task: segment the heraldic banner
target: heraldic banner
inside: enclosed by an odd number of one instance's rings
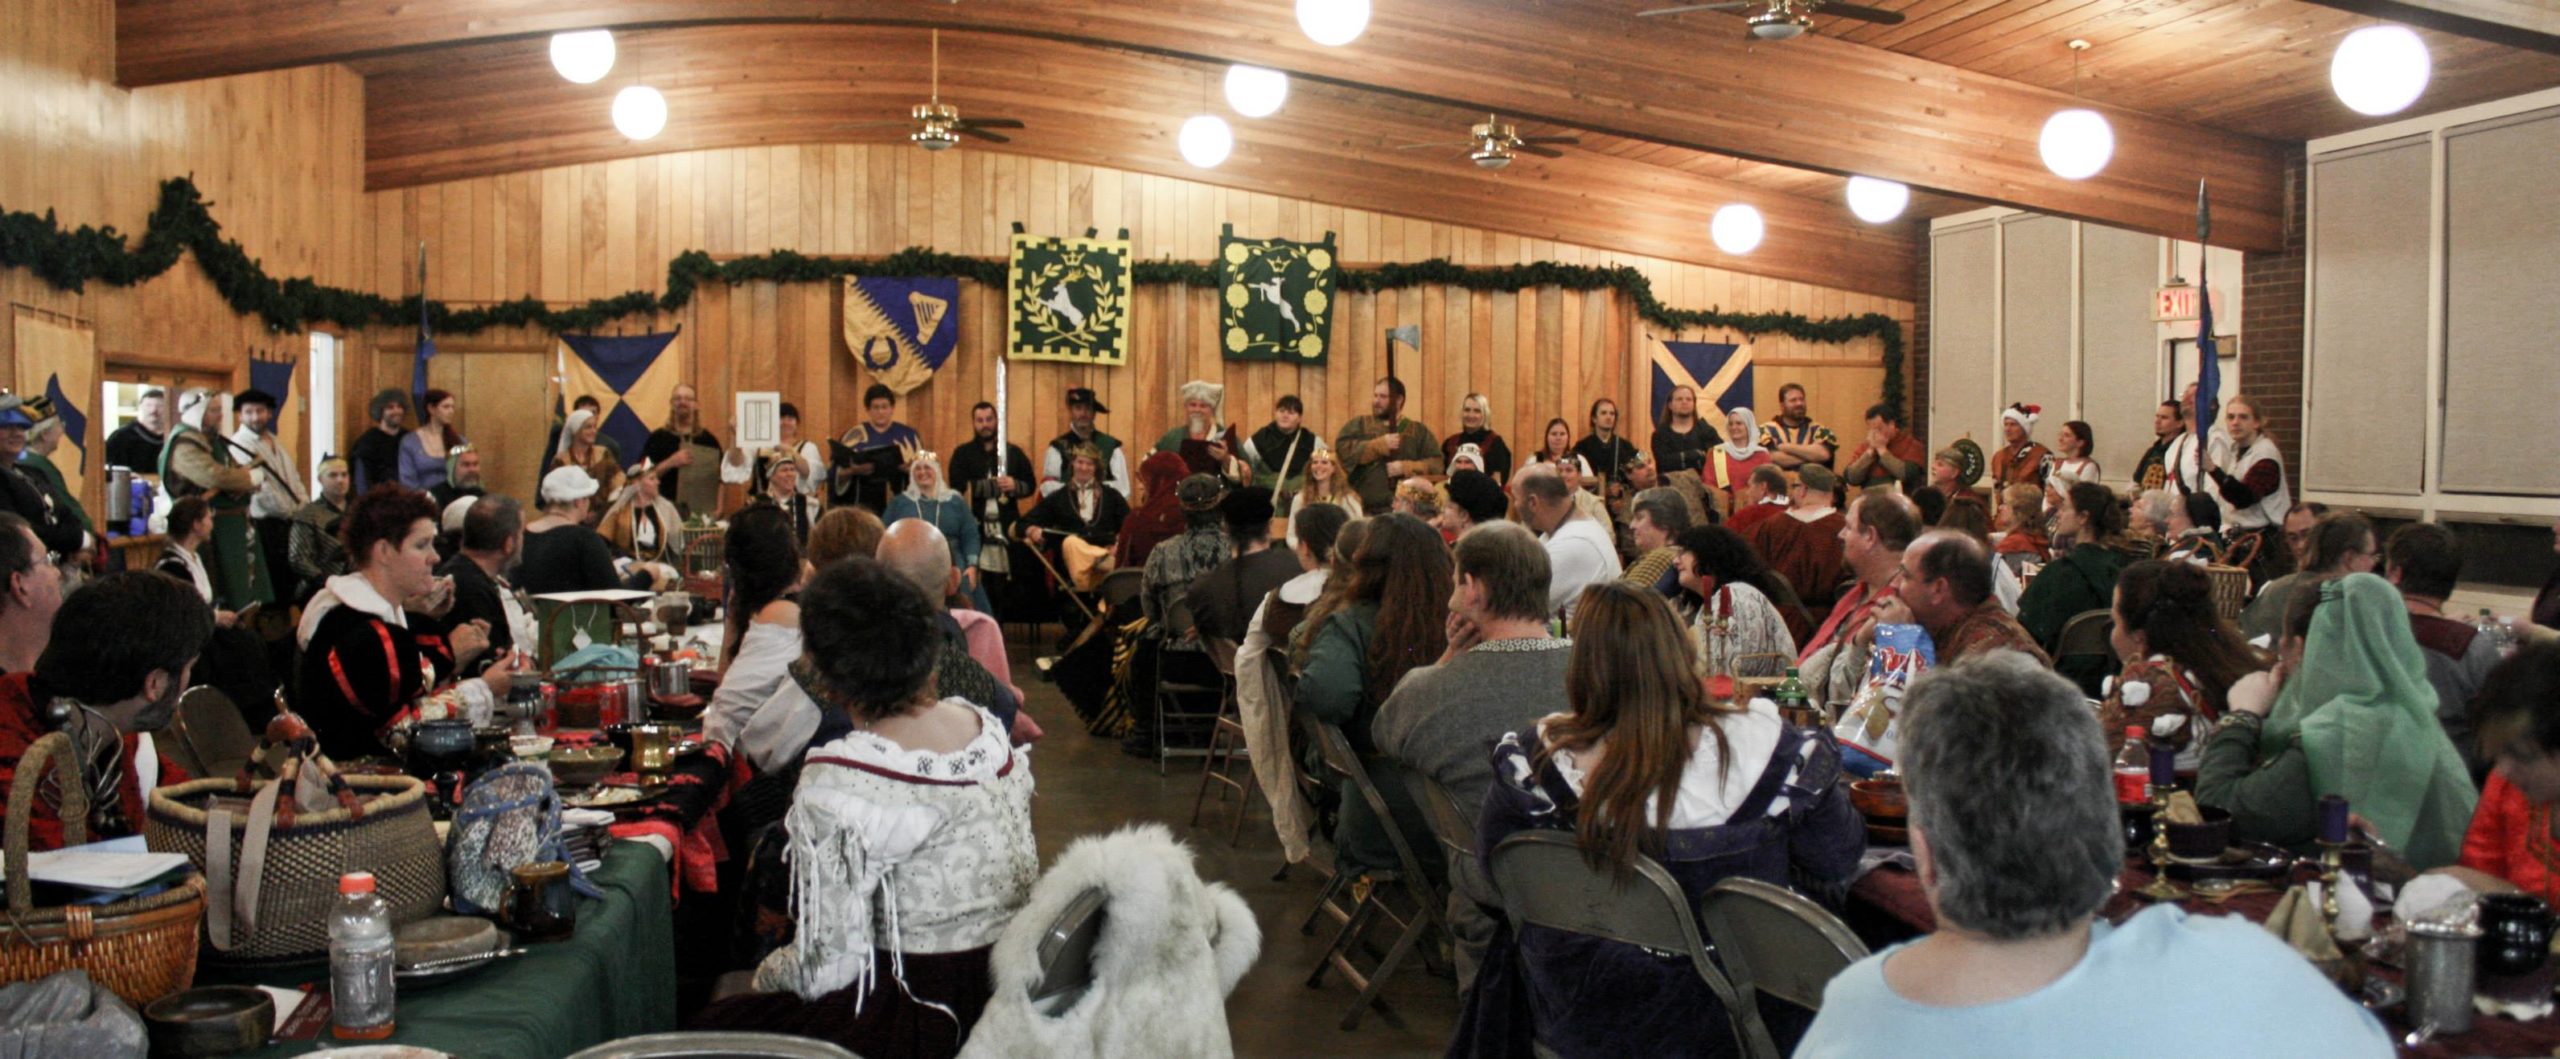
[[[878,382],[902,396],[927,383],[957,346],[959,279],[952,277],[893,278],[889,277],[847,277],[844,294],[843,330],[848,349],[862,368]]]
[[[1652,399],[1655,409],[1665,407],[1673,389],[1686,384],[1698,393],[1700,418],[1714,421],[1714,433],[1722,435],[1722,413],[1736,407],[1750,407],[1754,402],[1751,347],[1723,343],[1664,341],[1647,334],[1644,338],[1652,367]]]
[[[625,459],[636,463],[652,428],[648,421],[666,416],[673,389],[683,381],[683,366],[676,342],[680,331],[630,336],[561,335],[560,367],[562,408],[572,407],[581,396],[595,396],[601,405],[603,421],[598,433],[617,442]]]
[[[1008,357],[1023,360],[1047,360],[1123,367],[1128,355],[1128,310],[1132,300],[1131,243],[1125,238],[1032,237],[1017,231],[1012,235],[1008,305]]]
[[[94,496],[84,488],[93,442],[89,425],[90,413],[98,409],[99,392],[95,332],[69,323],[59,323],[22,311],[16,314],[13,333],[17,372],[14,391],[25,396],[43,395],[51,400],[55,412],[64,420],[63,438],[70,448],[57,451],[51,459],[76,496]]]
[[[1223,302],[1221,328],[1227,360],[1282,360],[1307,364],[1323,364],[1328,350],[1336,273],[1333,234],[1328,232],[1322,242],[1236,238],[1230,225],[1222,231],[1219,268]]]

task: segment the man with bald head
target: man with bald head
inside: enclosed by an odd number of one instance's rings
[[[991,617],[972,610],[954,610],[947,604],[959,590],[959,576],[945,535],[930,522],[920,519],[905,519],[889,526],[875,552],[876,560],[901,579],[915,586],[940,616],[945,641],[936,663],[939,695],[962,698],[989,710],[1011,727],[1019,710],[1021,693],[1011,685],[999,631]],[[973,618],[988,633],[972,637],[961,618]],[[992,659],[979,653],[981,639],[992,641]]]
[[[2000,604],[1996,596],[1992,554],[1979,540],[1960,531],[1942,529],[1925,532],[1900,553],[1897,593],[1876,606],[1876,621],[1885,624],[1919,624],[1930,634],[1938,666],[1999,650],[2015,650],[2049,664],[2051,660],[2023,627]]]

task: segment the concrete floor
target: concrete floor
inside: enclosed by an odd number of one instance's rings
[[[1282,862],[1266,809],[1258,796],[1238,846],[1226,844],[1226,814],[1206,810],[1198,830],[1186,826],[1202,778],[1199,759],[1174,759],[1160,778],[1152,761],[1124,755],[1116,742],[1086,735],[1066,699],[1028,664],[1036,648],[1016,637],[1008,646],[1028,709],[1047,731],[1031,757],[1038,786],[1032,814],[1044,864],[1076,838],[1136,822],[1161,821],[1196,849],[1202,877],[1233,887],[1253,909],[1264,933],[1261,957],[1228,1000],[1228,1014],[1237,1055],[1244,1057],[1360,1056],[1365,1059],[1441,1056],[1452,1034],[1460,1008],[1453,980],[1426,973],[1418,959],[1408,959],[1386,988],[1386,1008],[1372,1010],[1353,1031],[1338,1027],[1356,993],[1336,974],[1320,989],[1309,989],[1305,981],[1332,938],[1332,924],[1326,920],[1312,937],[1297,931],[1322,883],[1311,866],[1295,866],[1282,881],[1271,878]]]

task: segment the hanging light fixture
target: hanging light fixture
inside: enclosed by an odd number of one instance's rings
[[[1862,220],[1876,224],[1892,221],[1902,214],[1909,202],[1909,187],[1900,183],[1863,176],[1852,176],[1847,181],[1846,198],[1852,212]]]
[[[613,67],[616,57],[615,40],[608,29],[554,33],[549,42],[549,55],[554,69],[565,79],[576,84],[592,84],[607,75]]]
[[[1234,145],[1233,131],[1224,119],[1209,113],[1190,117],[1181,127],[1178,137],[1178,150],[1186,161],[1199,168],[1214,168],[1228,158]]]
[[[1726,254],[1743,255],[1752,252],[1763,240],[1765,233],[1765,221],[1756,207],[1745,204],[1731,204],[1719,208],[1713,216],[1711,223],[1711,237],[1716,246]]]
[[[1314,42],[1328,46],[1343,46],[1358,38],[1365,29],[1370,15],[1370,0],[1295,0],[1296,17],[1303,31]]]
[[[1224,80],[1224,92],[1229,105],[1245,117],[1262,118],[1276,112],[1285,102],[1289,88],[1289,80],[1285,74],[1275,70],[1235,63],[1229,67]]]
[[[2114,141],[2111,127],[2103,115],[2084,106],[2059,110],[2047,119],[2039,138],[2039,153],[2050,171],[2066,179],[2079,180],[2093,176],[2105,168],[2112,156]],[[2073,92],[2078,95],[2077,83],[2080,55],[2091,47],[2086,40],[2074,39],[2067,44],[2073,50]]]
[[[615,128],[631,140],[639,141],[651,139],[662,131],[668,119],[668,107],[664,96],[655,88],[643,85],[634,85],[623,89],[616,95],[611,106],[611,116]]]
[[[2431,76],[2431,57],[2423,40],[2411,29],[2397,24],[2379,24],[2354,30],[2339,45],[2329,69],[2333,90],[2344,104],[2363,115],[2378,116],[2396,113],[2412,105],[2426,88]]]

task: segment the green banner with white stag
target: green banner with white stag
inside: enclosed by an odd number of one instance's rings
[[[1336,286],[1336,255],[1332,232],[1320,242],[1235,238],[1230,225],[1222,232],[1219,267],[1223,303],[1221,332],[1227,360],[1277,360],[1319,365],[1325,362],[1330,342],[1330,323]]]
[[[1008,298],[1009,358],[1021,360],[1043,360],[1124,366],[1128,355],[1128,312],[1132,295],[1131,245],[1127,238],[1032,237],[1018,231],[1012,235]]]

